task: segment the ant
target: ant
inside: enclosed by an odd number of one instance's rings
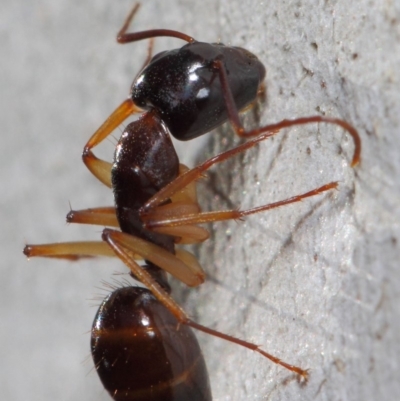
[[[101,225],[120,229],[104,228],[101,241],[59,243],[40,245],[26,245],[24,255],[76,259],[89,256],[117,256],[130,270],[130,275],[148,288],[134,287],[120,288],[108,296],[100,306],[93,324],[91,347],[96,369],[103,384],[114,400],[211,400],[207,371],[202,354],[191,327],[250,349],[293,372],[306,382],[309,371],[285,362],[262,350],[259,346],[203,326],[193,321],[172,298],[166,272],[192,288],[204,282],[205,274],[195,257],[187,251],[175,248],[177,244],[201,243],[209,237],[209,232],[197,224],[233,219],[238,220],[250,215],[300,201],[338,187],[335,181],[305,193],[288,199],[242,211],[232,210],[203,213],[197,201],[196,182],[210,167],[249,149],[278,133],[280,129],[310,123],[326,123],[339,125],[353,137],[355,149],[351,165],[355,166],[360,161],[361,141],[356,130],[346,121],[321,115],[288,120],[247,131],[243,128],[238,112],[252,104],[263,89],[265,68],[255,55],[242,48],[199,42],[187,35],[173,30],[157,29],[127,34],[128,28],[138,8],[138,3],[131,11],[117,36],[118,43],[128,43],[150,38],[149,53],[146,62],[132,84],[130,97],[120,105],[86,143],[82,157],[85,164],[95,177],[114,191],[115,206],[72,211],[67,216],[67,222]],[[249,140],[232,149],[221,153],[190,169],[180,163],[169,134],[180,140],[191,140],[227,122],[231,123],[236,133]],[[127,125],[116,147],[113,164],[97,158],[91,151],[128,117],[141,112],[139,119]],[[180,48],[151,56],[153,39],[161,36],[179,38],[189,43]],[[141,265],[136,260],[145,260]]]

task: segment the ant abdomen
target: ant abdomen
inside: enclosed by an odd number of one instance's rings
[[[91,350],[96,369],[104,387],[115,401],[212,401],[206,366],[196,338],[190,327],[180,323],[165,306],[157,300],[148,289],[137,287],[127,287],[118,289],[108,296],[102,303],[93,322],[91,338]]]

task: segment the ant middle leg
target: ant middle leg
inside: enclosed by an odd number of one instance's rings
[[[219,154],[207,160],[190,170],[180,175],[173,181],[159,191],[144,204],[140,211],[141,215],[144,221],[147,215],[151,214],[155,208],[169,199],[176,193],[180,191],[188,185],[202,177],[206,171],[214,165],[222,162],[240,153],[252,148],[260,142],[265,140],[275,135],[280,131],[276,127],[273,131],[264,127],[262,132],[248,141],[241,144],[234,148]],[[303,198],[315,195],[319,193],[336,187],[336,183],[330,183],[323,186],[303,195],[299,195],[299,199],[294,201],[302,200],[300,199]],[[356,147],[353,159],[358,161],[360,148],[358,147],[356,142]],[[288,125],[296,125],[295,123]]]
[[[306,198],[318,195],[329,190],[337,188],[338,184],[337,182],[332,182],[300,195],[297,195],[287,199],[264,205],[245,210],[230,210],[207,212],[183,215],[182,213],[163,219],[157,214],[150,213],[143,216],[143,224],[146,229],[173,235],[171,230],[181,226],[189,226],[193,225],[220,221],[233,220],[242,220],[244,217],[301,201]]]

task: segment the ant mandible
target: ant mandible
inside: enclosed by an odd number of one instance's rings
[[[139,6],[135,5],[117,36],[118,43],[126,43],[163,36],[178,38],[189,43],[179,49],[162,52],[151,58],[151,47],[144,67],[133,82],[130,97],[120,105],[93,135],[84,147],[83,161],[96,178],[114,190],[115,207],[104,207],[70,212],[67,217],[68,222],[116,227],[122,231],[107,228],[103,230],[102,241],[61,243],[25,246],[24,253],[28,256],[41,256],[74,259],[85,256],[117,256],[130,269],[131,275],[148,288],[129,287],[117,290],[104,301],[97,314],[92,331],[92,352],[96,368],[105,387],[115,400],[148,399],[179,400],[188,399],[211,400],[205,364],[191,327],[250,349],[306,379],[308,375],[306,370],[282,361],[253,344],[203,326],[191,320],[170,295],[171,290],[167,280],[166,271],[189,286],[197,286],[204,281],[205,275],[197,260],[189,252],[174,248],[176,244],[200,243],[208,238],[208,232],[197,224],[236,219],[299,201],[337,187],[337,183],[333,182],[292,198],[242,211],[232,210],[203,213],[197,201],[195,182],[212,166],[236,155],[277,134],[282,128],[311,123],[326,123],[339,125],[350,133],[354,141],[355,149],[351,165],[355,166],[360,161],[361,141],[357,132],[348,122],[320,115],[289,120],[247,131],[242,126],[238,112],[254,102],[262,88],[266,70],[256,56],[241,48],[200,42],[180,32],[161,29],[127,33],[128,27]],[[189,140],[204,134],[229,120],[238,135],[250,139],[238,146],[213,157],[192,169],[180,164],[169,135],[181,140]],[[99,159],[90,150],[101,142],[130,115],[145,111],[138,120],[128,124],[117,144],[113,164]],[[179,362],[170,355],[163,355],[165,359],[143,350],[154,349],[151,336],[143,340],[142,335],[150,327],[158,332],[161,345],[165,340],[179,358]],[[135,357],[147,356],[146,362],[133,362],[125,355],[134,348]],[[174,365],[166,379],[155,367],[160,358],[157,366]],[[182,386],[182,382],[192,383],[178,397],[176,387]],[[186,373],[192,365],[197,367],[196,372]],[[136,259],[145,260],[144,265],[138,265]],[[174,363],[180,365],[181,370],[177,372]],[[134,343],[139,336],[142,342]]]

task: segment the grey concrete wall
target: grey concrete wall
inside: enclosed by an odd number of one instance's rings
[[[211,172],[211,182],[202,185],[202,203],[211,210],[236,206],[246,208],[301,193],[336,179],[340,184],[338,191],[239,222],[215,224],[211,240],[199,248],[200,259],[211,279],[198,290],[184,291],[178,296],[197,321],[257,343],[288,362],[311,368],[310,382],[301,388],[291,374],[254,354],[214,338],[199,334],[209,369],[215,400],[360,400],[392,399],[400,392],[398,368],[399,354],[399,179],[399,26],[400,8],[398,3],[329,1],[266,2],[244,1],[146,1],[134,28],[172,27],[205,41],[221,41],[245,47],[257,54],[267,67],[267,102],[262,108],[260,124],[319,113],[346,119],[358,129],[363,141],[362,163],[355,171],[348,167],[354,145],[342,130],[321,124],[291,130]],[[113,203],[111,194],[91,177],[80,161],[81,150],[88,137],[128,93],[130,83],[145,57],[146,45],[116,46],[114,36],[132,3],[103,1],[91,2],[42,0],[36,3],[3,1],[1,14],[0,113],[3,143],[1,150],[1,198],[1,344],[0,386],[4,400],[107,400],[89,360],[88,331],[100,298],[107,293],[101,280],[113,281],[112,273],[125,269],[114,261],[90,261],[73,264],[43,260],[25,261],[21,251],[25,242],[47,242],[99,238],[100,228],[66,226],[63,219],[71,204],[75,209]],[[228,128],[211,135],[210,145],[190,144],[200,159],[239,143]],[[110,160],[115,140],[111,139],[98,152]],[[157,40],[158,50],[182,45],[180,41]],[[249,127],[258,123],[250,114],[244,118]]]

